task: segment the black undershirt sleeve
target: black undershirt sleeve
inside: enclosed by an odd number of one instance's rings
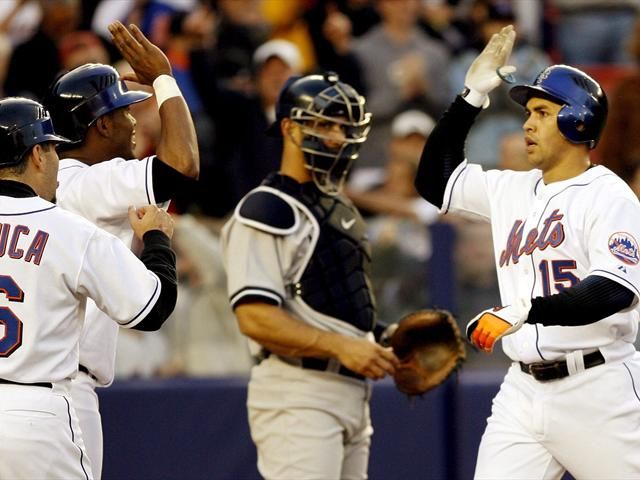
[[[173,199],[178,191],[183,191],[191,185],[195,184],[195,180],[184,175],[165,163],[157,156],[152,163],[153,190],[156,202],[160,203]]]
[[[548,326],[580,326],[590,324],[598,321],[631,306],[635,296],[633,292],[620,284],[607,278],[592,274],[576,285],[561,292],[550,296],[534,298],[526,323]]]
[[[449,108],[441,117],[429,137],[422,154],[415,181],[415,186],[420,195],[432,204],[438,207],[442,207],[445,188],[451,175],[455,169],[465,159],[464,148],[465,140],[477,116],[481,112],[481,108],[474,107],[464,100],[461,96],[457,96]]]
[[[148,269],[157,275],[161,283],[161,292],[157,301],[147,316],[132,329],[146,331],[154,331],[159,329],[175,308],[177,297],[176,255],[171,248],[171,242],[168,236],[159,230],[150,230],[143,236],[144,246],[140,259]]]

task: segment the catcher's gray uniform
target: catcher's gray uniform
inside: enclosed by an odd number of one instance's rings
[[[301,184],[284,175],[273,174],[240,202],[233,216],[223,229],[223,247],[231,304],[233,308],[245,302],[262,302],[276,305],[316,328],[356,337],[369,336],[374,325],[375,307],[368,279],[369,256],[364,223],[356,209],[344,197],[327,195],[320,192],[313,182]],[[264,477],[270,479],[294,478],[351,479],[366,479],[370,440],[372,433],[369,411],[370,386],[362,376],[341,366],[335,359],[277,357],[253,343],[253,352],[264,359],[252,369],[248,395],[249,420],[252,436],[258,451],[258,468]]]

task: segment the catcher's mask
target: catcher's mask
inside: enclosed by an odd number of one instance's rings
[[[52,83],[44,100],[45,106],[50,110],[53,121],[57,130],[68,138],[74,143],[79,143],[83,141],[90,126],[100,117],[112,111],[150,98],[151,94],[141,91],[129,90],[124,81],[120,80],[117,71],[112,66],[101,64],[85,64],[61,75]]]
[[[276,120],[267,131],[270,135],[280,136],[280,121],[288,117],[302,128],[303,138],[299,146],[304,153],[305,167],[311,171],[313,180],[319,189],[330,196],[339,192],[353,162],[358,157],[360,148],[366,139],[370,128],[371,114],[366,111],[364,97],[348,84],[340,82],[336,74],[331,72],[323,75],[315,75],[291,77],[281,91],[276,108]]]
[[[565,138],[571,142],[577,144],[586,143],[590,149],[595,148],[605,125],[608,109],[607,97],[600,85],[590,76],[578,69],[565,65],[555,65],[546,68],[539,74],[532,85],[519,85],[512,88],[509,93],[513,100],[524,106],[531,97],[537,97],[549,100],[562,106],[557,118],[557,124],[560,131]]]
[[[0,100],[0,168],[17,165],[22,162],[26,155],[35,145],[50,142],[58,144],[70,142],[66,138],[56,133],[48,111],[39,103],[30,99],[18,97],[10,97]]]

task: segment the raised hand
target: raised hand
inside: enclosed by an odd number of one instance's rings
[[[497,87],[501,83],[502,79],[500,75],[505,76],[511,74],[516,70],[516,66],[507,66],[506,64],[513,48],[516,34],[513,26],[509,25],[501,29],[499,33],[493,35],[483,50],[476,58],[468,69],[465,79],[465,86],[482,97],[484,103],[488,93]]]
[[[121,22],[117,21],[110,24],[108,28],[114,43],[125,59],[131,66],[135,74],[122,76],[124,80],[129,80],[146,85],[152,85],[154,80],[162,74],[171,75],[172,71],[170,63],[168,59],[161,49],[149,41],[140,30],[138,27],[132,24],[128,30]]]

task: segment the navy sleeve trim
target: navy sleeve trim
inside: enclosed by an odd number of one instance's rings
[[[261,287],[255,287],[249,286],[243,288],[231,295],[230,300],[230,304],[233,310],[239,305],[243,303],[256,302],[263,302],[279,306],[282,305],[284,299],[278,292]]]
[[[611,276],[617,278],[622,282],[626,284],[628,289],[633,291],[634,292],[636,296],[640,298],[640,293],[636,287],[636,286],[632,284],[629,280],[615,273],[603,270],[593,270],[592,273],[597,275],[597,272],[602,272],[603,275]]]
[[[147,198],[147,203],[150,204],[152,203],[150,194],[149,189],[150,182],[149,175],[150,170],[149,169],[149,158],[146,159],[145,172],[145,190]],[[152,163],[152,167],[153,169],[153,165]]]

